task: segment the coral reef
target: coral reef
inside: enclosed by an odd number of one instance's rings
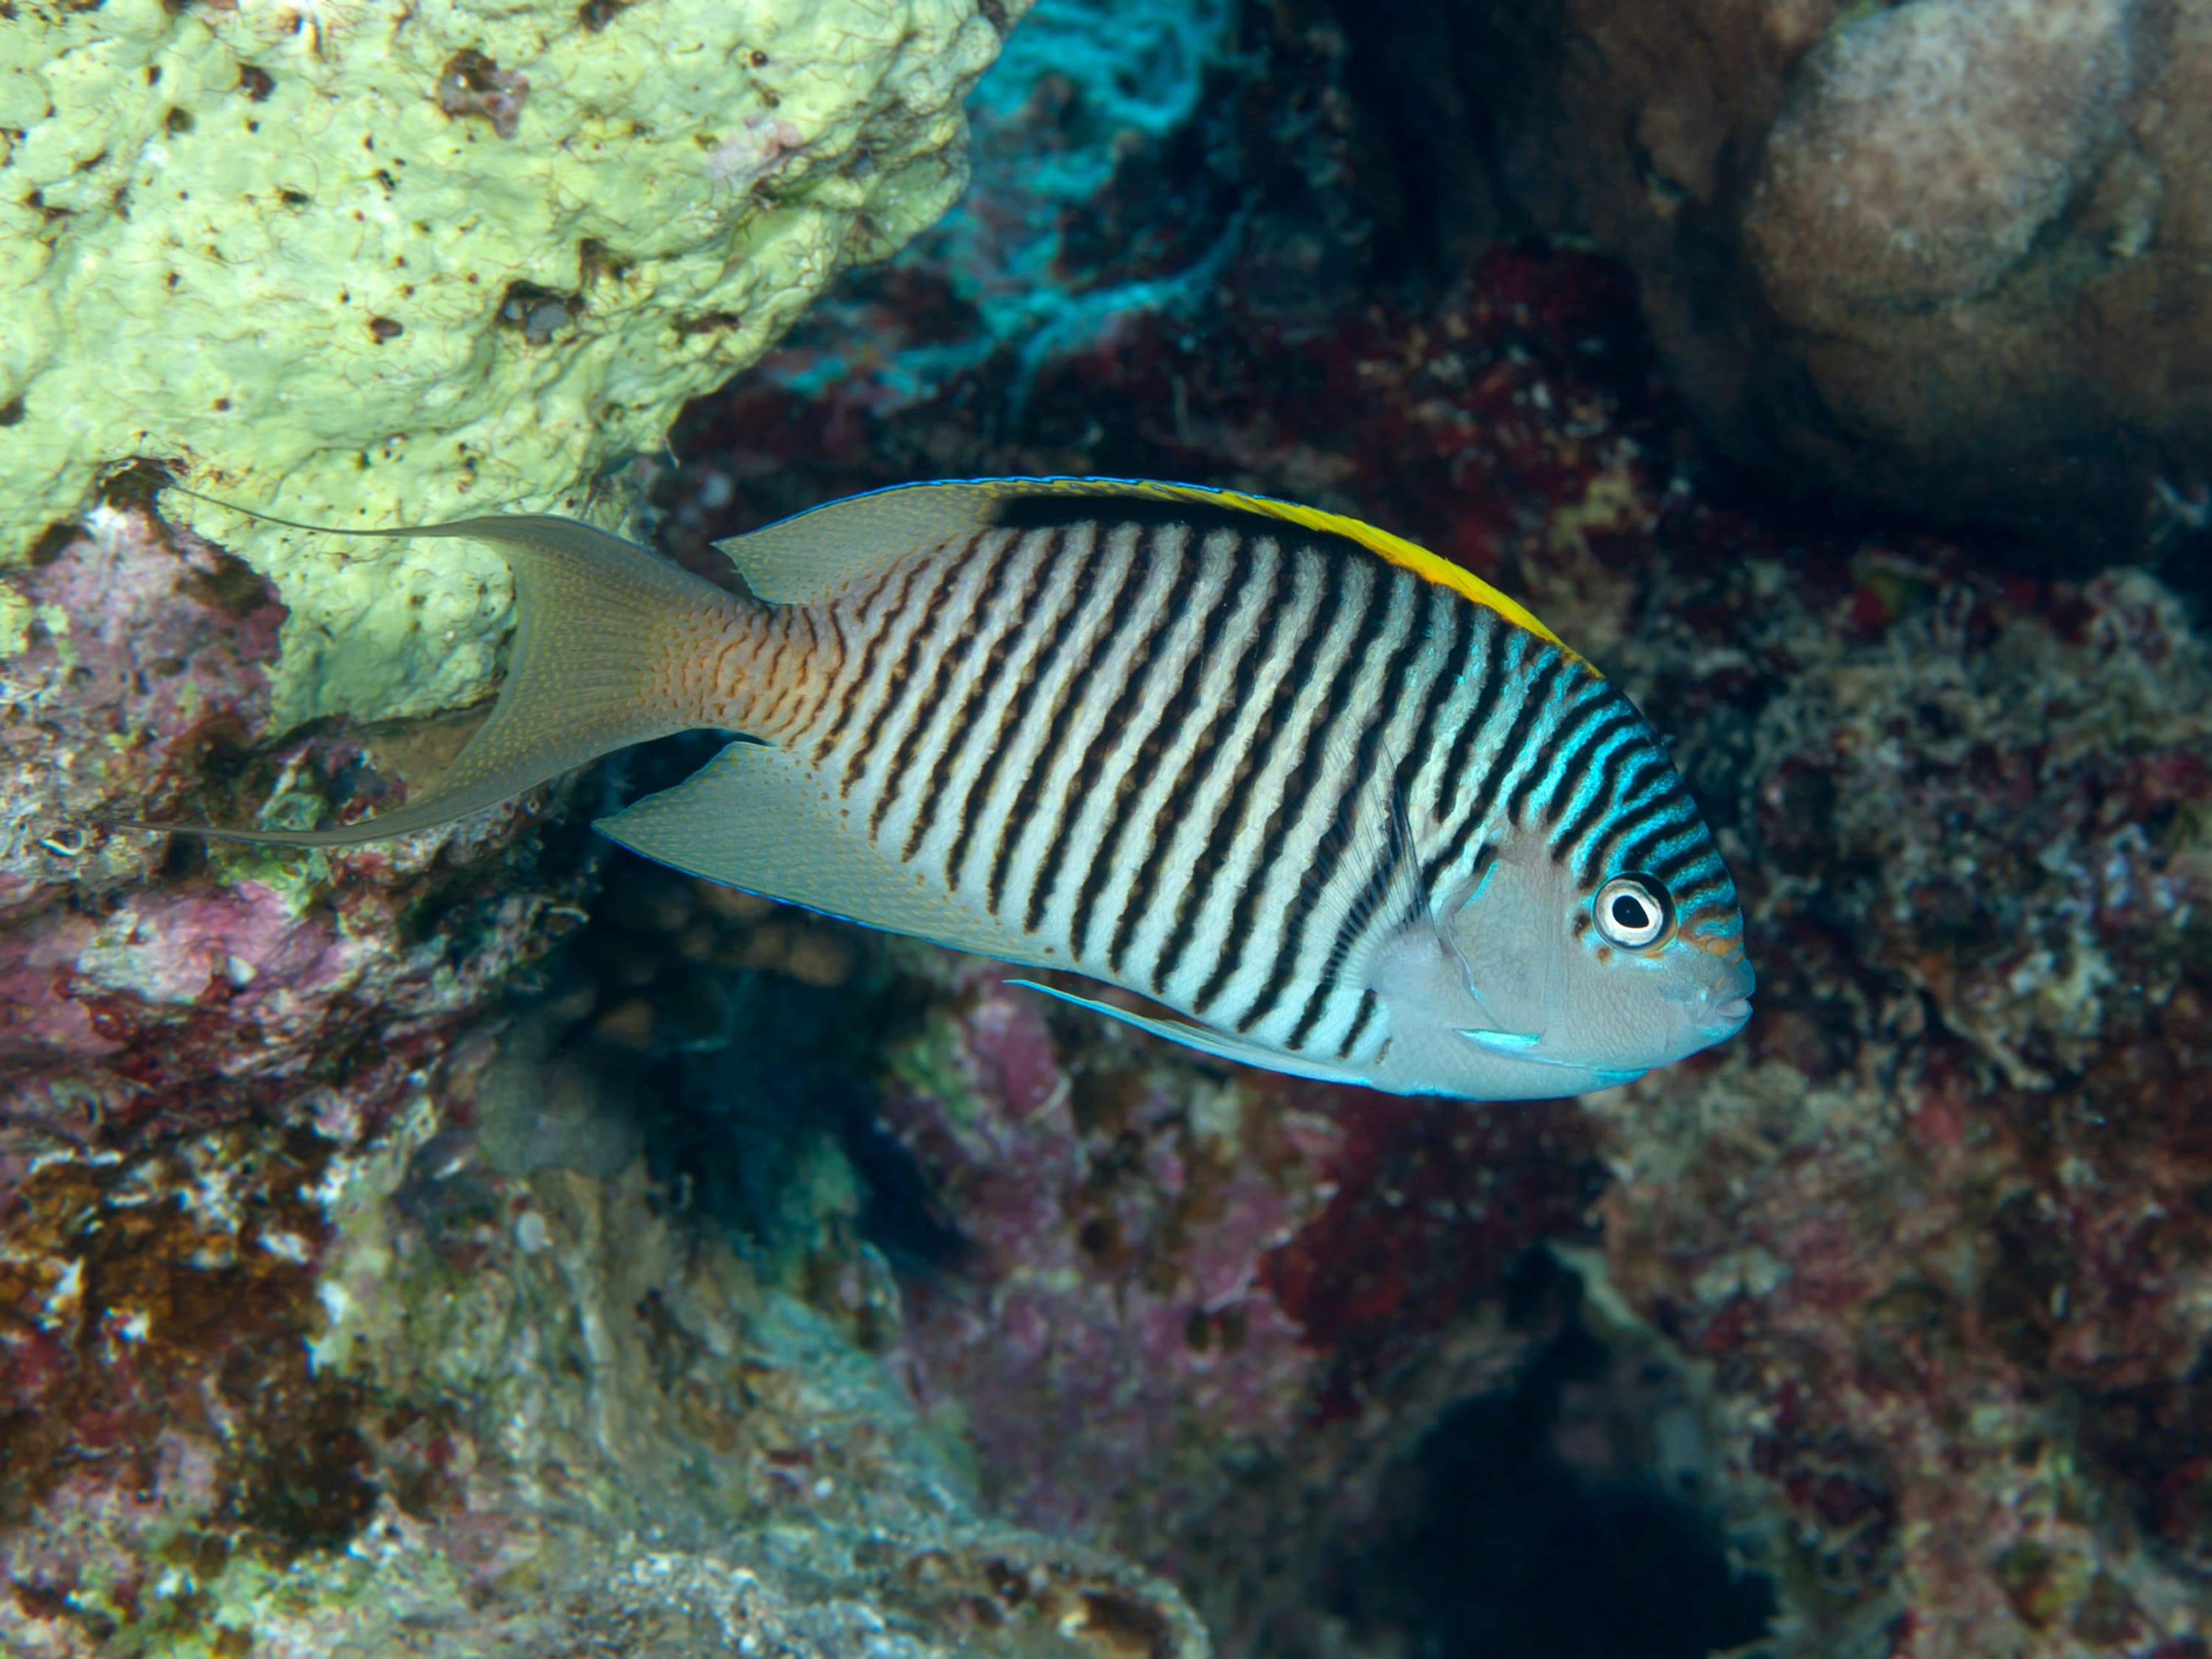
[[[2058,556],[2161,553],[2203,528],[2212,465],[2212,415],[2203,398],[2204,213],[2212,184],[2184,113],[2203,104],[2212,47],[2192,10],[2126,0],[1921,0],[1890,6],[1747,0],[1708,4],[1571,0],[1555,6],[1419,7],[1410,19],[1339,7],[1370,86],[1392,77],[1397,101],[1376,118],[1405,165],[1432,177],[1437,235],[1467,237],[1513,223],[1589,235],[1636,270],[1653,336],[1671,374],[1724,451],[1791,483],[1888,509],[1997,524]]]
[[[514,1045],[467,1044],[386,1133],[349,1147],[301,1125],[258,1121],[131,1152],[52,1146],[12,1186],[0,1274],[0,1332],[10,1360],[0,1408],[0,1559],[9,1588],[0,1631],[25,1659],[123,1650],[186,1654],[622,1651],[743,1655],[966,1654],[1200,1659],[1205,1634],[1170,1589],[1090,1551],[981,1519],[957,1463],[861,1346],[867,1304],[831,1317],[774,1286],[742,1255],[658,1212],[635,1151],[612,1176],[580,1173],[562,1156],[592,1141],[574,1125],[536,1137],[544,1157],[526,1176],[499,1175],[477,1147],[530,1139],[535,1090],[515,1073],[544,1065],[526,1024]],[[570,1085],[571,1112],[617,1109]]]
[[[2137,1651],[2203,1637],[2203,1537],[2194,1509],[2203,1441],[2210,1132],[2201,1081],[2212,963],[2203,919],[2212,894],[2212,659],[2166,592],[2132,573],[2045,588],[2003,581],[1940,547],[1864,548],[1814,562],[1692,514],[1676,580],[1705,649],[1790,656],[1793,672],[1749,712],[1685,681],[1675,693],[1681,730],[1734,732],[1738,784],[1708,776],[1760,854],[1764,1024],[1692,1088],[1612,1102],[1619,1181],[1605,1204],[1615,1284],[1687,1351],[1715,1364],[1742,1490],[1765,1490],[1808,1650],[1910,1653]],[[1764,591],[1747,552],[1796,571]]]
[[[633,1650],[1346,1656],[1763,1653],[1775,1659],[2197,1654],[2204,1649],[2212,1129],[2202,1087],[2212,969],[2212,655],[2184,599],[2143,571],[2024,574],[2013,550],[1807,517],[1711,465],[1692,416],[1718,406],[1669,330],[1665,289],[1722,307],[1739,289],[1664,264],[1673,241],[1779,172],[1774,121],[1860,85],[1859,166],[1910,88],[1850,81],[1941,27],[2019,27],[2014,7],[1770,8],[1664,85],[1675,7],[1528,14],[1509,44],[1610,16],[1606,73],[1643,75],[1645,218],[1627,260],[1474,236],[1540,193],[1531,111],[1564,83],[1528,75],[1503,149],[1464,100],[1427,142],[1495,162],[1450,204],[1388,141],[1464,76],[1457,23],[1409,10],[1387,108],[1379,19],[1252,0],[1232,12],[1114,13],[1157,71],[1118,85],[1113,17],[1071,9],[1054,47],[984,87],[970,206],[895,262],[843,278],[814,318],[622,478],[673,554],[828,496],[915,476],[1033,471],[1185,476],[1311,500],[1401,529],[1517,594],[1633,694],[1671,741],[1744,891],[1759,1012],[1735,1043],[1583,1103],[1498,1109],[1382,1098],[1235,1069],[1008,989],[995,969],[610,857],[532,802],[474,826],[340,855],[169,850],[95,822],[179,799],[210,811],[358,812],[452,746],[460,726],[314,726],[272,739],[279,610],[252,570],[146,513],[141,473],[0,582],[6,838],[0,851],[0,1644],[33,1653]],[[2101,56],[2092,30],[2028,145],[1858,279],[2001,295],[2073,228],[2116,95],[2187,61]],[[549,82],[491,41],[422,95],[487,145],[526,139]],[[680,776],[714,739],[653,745],[568,786],[583,800]],[[738,178],[786,135],[738,121],[711,165]],[[511,325],[559,336],[560,295],[524,292]],[[1600,201],[1594,125],[1564,204]],[[2046,11],[2051,39],[2099,12]]]
[[[1498,1386],[1559,1327],[1559,1309],[1537,1304],[1508,1318],[1503,1285],[1534,1240],[1579,1237],[1597,1182],[1587,1125],[1565,1104],[1497,1110],[1341,1091],[1200,1062],[1006,986],[997,966],[805,917],[622,859],[580,949],[592,982],[547,1010],[550,1044],[577,1076],[627,1054],[638,1073],[647,1162],[668,1189],[753,1240],[774,1282],[860,1322],[928,1419],[965,1447],[987,1508],[1007,1522],[1136,1558],[1174,1579],[1224,1637],[1257,1629],[1299,1601],[1332,1536],[1317,1514],[1358,1511],[1446,1404]],[[557,1099],[540,1113],[574,1146],[574,1109]],[[478,1113],[486,1156],[512,1140]]]
[[[843,264],[889,253],[956,198],[966,173],[962,98],[1024,6],[945,0],[733,6],[704,0],[413,8],[383,0],[264,0],[189,8],[124,0],[92,11],[27,0],[0,34],[0,306],[10,319],[0,350],[0,561],[20,561],[123,462],[156,457],[213,494],[298,520],[361,526],[422,522],[510,504],[582,506],[607,467],[659,447],[680,405],[761,354]],[[280,724],[342,711],[368,720],[451,707],[481,690],[507,611],[504,568],[482,550],[382,544],[344,548],[176,497],[167,509],[274,580],[289,614],[271,688]]]
[[[1206,1070],[1046,1009],[982,963],[960,972],[955,1002],[909,1046],[895,1049],[879,1120],[907,1150],[964,1244],[956,1270],[914,1285],[902,1345],[915,1397],[963,1425],[994,1509],[1040,1530],[1107,1543],[1175,1577],[1224,1633],[1292,1600],[1323,1534],[1288,1493],[1332,1488],[1351,1506],[1444,1402],[1500,1385],[1544,1328],[1508,1328],[1497,1287],[1530,1240],[1577,1231],[1585,1209],[1587,1136],[1565,1107],[1481,1109],[1295,1085],[1244,1071]]]

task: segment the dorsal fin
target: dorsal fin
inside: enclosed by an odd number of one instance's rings
[[[991,526],[1001,480],[973,480],[893,486],[832,501],[714,544],[732,561],[756,597],[774,604],[811,605],[859,580],[880,573],[913,552],[940,545],[961,534]]]
[[[1316,534],[1349,541],[1430,582],[1447,587],[1564,650],[1568,649],[1552,630],[1524,606],[1468,571],[1405,538],[1353,518],[1268,496],[1195,484],[1102,478],[996,481],[1020,488],[1006,492],[1010,496],[1085,495],[1194,506],[1295,525]]]
[[[1273,498],[1195,484],[1098,477],[1006,477],[894,486],[826,504],[715,545],[738,565],[755,595],[775,603],[810,604],[890,567],[903,556],[975,530],[1021,520],[1023,504],[1077,497],[1158,506],[1181,505],[1269,520],[1349,541],[1430,581],[1447,587],[1565,651],[1557,636],[1526,608],[1475,575],[1406,539],[1354,519]]]

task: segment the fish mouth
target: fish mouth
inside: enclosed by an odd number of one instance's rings
[[[1705,992],[1700,1018],[1695,1022],[1701,1035],[1715,1041],[1723,1040],[1744,1026],[1752,1014],[1752,995],[1757,981],[1748,962],[1740,956],[1730,965],[1730,971]]]
[[[1693,1022],[1691,1028],[1694,1032],[1693,1048],[1709,1047],[1726,1041],[1740,1031],[1747,1022],[1752,1009],[1747,999],[1736,999],[1709,1012],[1706,1017]]]

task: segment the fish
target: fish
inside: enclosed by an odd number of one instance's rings
[[[616,843],[683,872],[868,926],[1133,993],[1162,1012],[1139,1012],[1033,978],[1012,981],[1221,1060],[1379,1091],[1500,1101],[1565,1097],[1624,1083],[1730,1037],[1747,1021],[1754,985],[1734,880],[1662,742],[1627,697],[1521,605],[1458,565],[1352,517],[1206,485],[1090,477],[1011,477],[902,484],[831,502],[718,544],[736,579],[718,583],[580,520],[514,513],[340,535],[470,538],[499,549],[513,570],[518,618],[493,711],[445,773],[417,797],[360,823],[311,830],[150,825],[276,844],[330,848],[416,832],[490,806],[615,749],[692,728],[728,731],[734,739],[690,778],[596,822]]]

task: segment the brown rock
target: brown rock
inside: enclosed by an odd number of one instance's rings
[[[1477,161],[1508,210],[1547,233],[1586,234],[1637,269],[1647,316],[1670,374],[1729,454],[1802,487],[1881,508],[1997,525],[2063,552],[2141,556],[2205,526],[2212,494],[2212,150],[2202,129],[2212,100],[2212,16],[2167,0],[1917,0],[1887,6],[1819,0],[1565,0],[1536,11],[1500,0],[1452,28],[1461,100],[1488,110],[1491,131]]]

